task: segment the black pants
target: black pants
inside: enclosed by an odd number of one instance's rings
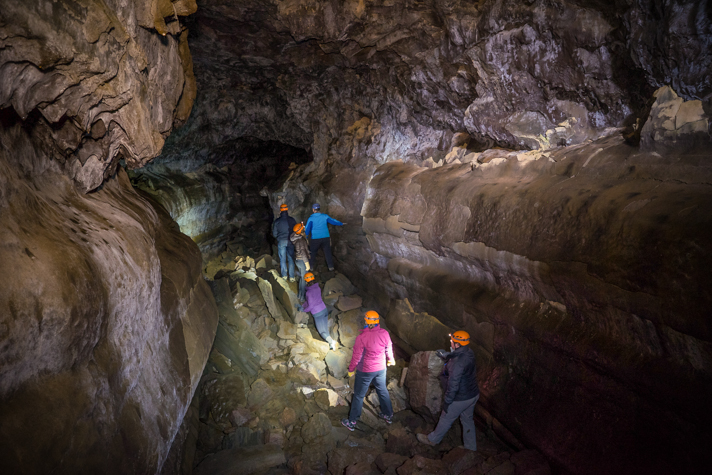
[[[311,239],[309,247],[311,256],[310,259],[310,265],[312,269],[315,269],[315,264],[317,251],[321,248],[323,248],[328,268],[333,270],[334,266],[331,250],[330,236],[325,238]]]

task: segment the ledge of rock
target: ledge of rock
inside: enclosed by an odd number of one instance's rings
[[[0,417],[0,458],[7,473],[154,473],[161,467],[199,381],[215,335],[218,310],[201,272],[201,257],[196,245],[177,230],[167,213],[135,192],[122,169],[99,190],[86,195],[62,172],[59,162],[47,160],[41,148],[38,152],[21,125],[13,125],[0,133],[0,260],[5,271],[0,276]]]

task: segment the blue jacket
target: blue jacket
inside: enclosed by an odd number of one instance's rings
[[[308,235],[311,233],[311,239],[329,238],[330,236],[327,224],[341,226],[344,224],[328,216],[328,215],[318,212],[313,214],[309,217],[306,225],[305,234]]]
[[[272,229],[272,235],[279,241],[288,240],[293,231],[293,228],[296,224],[296,220],[288,215],[288,211],[282,211],[279,218],[274,221]]]

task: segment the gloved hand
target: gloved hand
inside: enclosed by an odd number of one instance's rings
[[[387,362],[387,366],[394,366],[396,364],[395,360],[388,360]]]
[[[442,409],[444,413],[447,413],[448,407],[449,409],[449,404],[447,403],[443,403]]]
[[[445,359],[447,355],[447,354],[446,350],[440,349],[439,348],[436,352],[437,356],[438,356],[443,359]]]
[[[348,377],[351,378],[355,375],[355,371],[350,371],[352,372],[348,372]]]
[[[298,304],[297,303],[296,307],[298,311],[302,312],[304,311],[302,305]]]

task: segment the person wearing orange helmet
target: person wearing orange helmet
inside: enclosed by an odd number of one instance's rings
[[[294,247],[295,251],[296,265],[300,275],[299,279],[298,294],[298,299],[302,302],[306,299],[306,284],[304,277],[310,269],[309,258],[310,258],[310,254],[307,241],[304,232],[305,227],[303,223],[297,223],[293,228],[293,234],[290,236],[290,240]]]
[[[465,331],[460,330],[450,334],[451,352],[447,353],[440,349],[437,354],[445,360],[443,375],[446,379],[446,386],[442,412],[435,430],[427,435],[418,433],[417,438],[421,443],[433,446],[441,442],[455,420],[459,417],[463,427],[464,448],[475,451],[477,447],[474,420],[474,408],[480,394],[476,374],[475,356],[469,345],[471,336]]]
[[[352,358],[348,370],[349,377],[356,375],[353,394],[349,416],[341,421],[346,428],[353,432],[362,412],[363,400],[372,382],[379,398],[380,412],[379,417],[388,423],[392,423],[393,411],[389,393],[386,386],[386,366],[391,366],[395,364],[391,339],[389,333],[379,326],[380,318],[376,311],[370,310],[364,316],[365,327],[357,337],[354,345]]]
[[[294,248],[289,239],[292,233],[293,228],[297,221],[288,214],[288,207],[285,203],[280,206],[280,216],[274,222],[272,228],[272,233],[278,244],[278,254],[280,262],[280,272],[282,277],[293,282],[295,281],[295,271]]]
[[[312,272],[307,272],[304,277],[307,285],[306,294],[306,302],[302,305],[297,305],[296,308],[300,311],[312,313],[316,329],[320,335],[330,346],[331,350],[336,350],[337,344],[335,340],[329,335],[328,310],[323,301],[320,287]]]

